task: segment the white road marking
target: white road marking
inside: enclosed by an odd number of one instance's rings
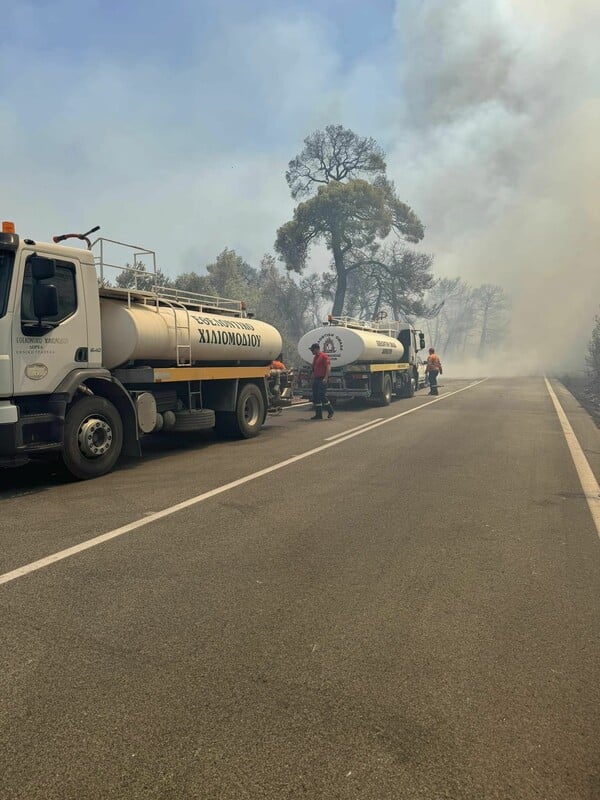
[[[593,473],[588,461],[568,419],[548,379],[544,377],[545,383],[557,414],[568,446],[586,499],[599,537],[600,537],[600,487]]]
[[[402,417],[474,387],[488,379],[486,378],[438,397],[431,401],[419,405],[393,416],[374,423],[367,428],[348,433],[334,441],[323,444],[270,466],[171,506],[113,530],[0,575],[0,585],[5,584],[104,543],[145,526],[269,474],[329,449],[380,426],[394,421]]]
[[[385,418],[376,418],[356,427],[331,436],[326,438],[324,441],[332,441],[343,436],[350,433],[370,426],[375,423],[380,421]]]

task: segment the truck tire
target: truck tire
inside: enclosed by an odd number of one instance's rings
[[[392,381],[390,375],[384,375],[383,379],[382,388],[382,392],[378,399],[378,406],[386,406],[390,405],[392,398]]]
[[[227,438],[252,438],[258,435],[262,427],[266,410],[262,394],[256,384],[245,384],[238,394],[235,412],[217,412],[215,428],[218,434]]]
[[[202,430],[211,429],[215,426],[215,411],[207,409],[183,411],[175,412],[176,422],[169,432],[181,433],[182,432],[190,432]]]
[[[68,410],[65,420],[62,459],[68,471],[77,479],[84,480],[100,476],[109,472],[115,465],[121,453],[123,442],[123,427],[121,418],[115,406],[103,397],[97,396],[86,396],[79,400]]]
[[[414,397],[416,389],[416,381],[414,373],[405,375],[401,390],[399,396],[403,398],[409,398]]]

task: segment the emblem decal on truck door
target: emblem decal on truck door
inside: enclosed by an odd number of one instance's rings
[[[39,363],[33,363],[35,364],[30,364],[25,367],[25,376],[32,380],[40,380],[46,377],[48,373],[48,368],[45,364]]]

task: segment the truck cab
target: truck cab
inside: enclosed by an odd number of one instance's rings
[[[23,456],[60,448],[62,423],[64,419],[64,403],[71,394],[72,384],[81,371],[101,370],[100,315],[96,271],[92,254],[86,250],[47,243],[39,245],[31,239],[22,239],[11,230],[0,232],[0,463],[25,460]]]

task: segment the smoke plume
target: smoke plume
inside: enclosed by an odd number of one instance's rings
[[[443,0],[397,2],[396,25],[402,53],[400,74],[404,100],[392,124],[405,132],[391,152],[390,164],[403,193],[427,223],[426,247],[436,253],[436,269],[446,275],[459,275],[471,283],[497,283],[512,297],[513,319],[507,350],[502,356],[503,369],[556,370],[581,366],[600,301],[600,206],[597,194],[599,180],[600,80],[599,13],[597,3],[581,0],[566,4],[546,3],[541,0],[460,0],[451,4]]]

